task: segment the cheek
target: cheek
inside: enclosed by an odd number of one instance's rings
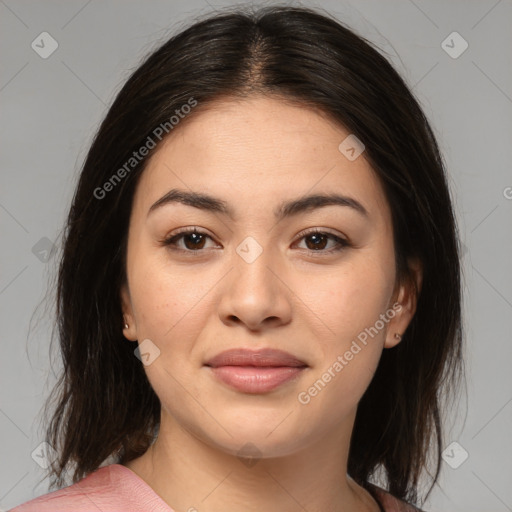
[[[308,289],[304,288],[301,293],[309,294],[304,302],[309,305],[329,328],[328,336],[318,336],[317,343],[321,348],[322,356],[303,389],[302,402],[311,414],[323,414],[327,410],[331,411],[326,424],[334,425],[355,408],[369,385],[380,360],[387,323],[381,320],[381,315],[385,314],[392,289],[394,274],[387,266],[387,261],[376,261],[370,257],[359,259],[338,272],[317,281],[318,286]]]
[[[197,321],[204,310],[205,299],[216,280],[208,278],[209,273],[203,273],[197,270],[192,271],[184,266],[172,265],[161,253],[138,258],[139,263],[134,259],[133,275],[131,284],[134,307],[137,323],[137,328],[141,330],[141,334],[166,344],[178,331],[183,335],[184,329],[199,325]]]
[[[381,356],[386,329],[380,315],[385,313],[388,299],[389,286],[384,275],[375,268],[373,270],[344,272],[325,280],[324,286],[317,286],[314,292],[310,290],[306,304],[312,304],[315,312],[329,328],[326,336],[317,335],[316,342],[321,354],[307,382],[308,389],[303,389],[311,400],[307,407],[311,407],[311,412],[318,408],[318,412],[328,409],[332,411],[332,421],[337,421],[355,407],[370,383]]]
[[[312,374],[310,378],[305,380],[305,384],[297,398],[304,413],[310,418],[322,418],[322,429],[328,432],[336,428],[351,414],[355,413],[358,404],[370,384],[379,361],[381,351],[369,346],[365,347],[361,343],[358,349],[348,351],[352,354],[350,361],[346,356],[346,351],[334,354],[326,359],[325,366]]]
[[[171,266],[168,261],[153,254],[138,258],[139,265],[133,267],[131,284],[133,305],[137,324],[137,331],[139,343],[147,338],[159,348],[159,354],[151,363],[144,368],[150,384],[159,398],[163,408],[168,404],[174,404],[185,410],[189,405],[190,393],[199,400],[203,391],[196,385],[197,369],[191,355],[195,342],[204,328],[208,316],[206,308],[211,307],[208,303],[208,291],[216,281],[210,282],[206,275],[202,274],[200,279],[198,271],[192,272],[184,267]],[[187,383],[187,393],[183,393],[183,382]]]
[[[372,264],[361,260],[345,266],[342,270],[334,271],[313,277],[309,277],[302,285],[297,284],[298,295],[324,326],[325,334],[321,339],[328,342],[327,347],[341,349],[365,329],[375,324],[380,314],[385,312],[391,294],[393,277],[388,270],[377,264]]]

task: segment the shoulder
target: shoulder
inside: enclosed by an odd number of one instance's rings
[[[369,484],[370,491],[379,502],[385,512],[423,512],[418,508],[394,496],[385,490],[373,484]]]
[[[112,464],[100,468],[76,483],[58,490],[45,494],[17,506],[8,512],[70,512],[88,512],[101,510],[103,512],[138,512],[142,509],[154,512],[173,512],[147,484],[128,468],[118,464]]]
[[[57,512],[68,510],[72,507],[75,511],[80,512],[94,509],[97,502],[103,502],[113,496],[115,492],[112,486],[110,466],[106,466],[98,469],[81,480],[74,484],[38,497],[24,503],[12,509],[8,512],[27,512],[38,511],[45,512],[51,510]]]

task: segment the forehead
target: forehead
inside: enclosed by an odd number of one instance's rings
[[[318,111],[282,100],[263,96],[257,96],[241,100],[236,99],[217,101],[198,111],[175,128],[150,159],[141,177],[137,188],[134,207],[145,215],[153,203],[173,188],[209,193],[227,200],[235,210],[242,208],[254,214],[258,206],[263,214],[272,203],[313,193],[335,192],[355,196],[365,206],[372,216],[389,220],[389,210],[380,181],[363,154],[352,161],[340,152],[339,146],[351,133]]]

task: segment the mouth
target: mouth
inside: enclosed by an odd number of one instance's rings
[[[299,377],[308,366],[305,362],[286,352],[274,349],[249,350],[245,349],[233,349],[221,353],[208,361],[205,366],[209,368],[214,377],[230,387],[242,392],[255,394],[269,392]]]

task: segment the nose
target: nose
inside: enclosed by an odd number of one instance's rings
[[[236,254],[234,258],[234,267],[223,282],[218,310],[221,321],[227,325],[244,325],[249,329],[253,331],[263,330],[267,328],[285,325],[291,321],[292,311],[292,292],[286,282],[286,277],[282,271],[283,265],[280,265],[270,250],[264,250],[253,262],[247,262]]]

